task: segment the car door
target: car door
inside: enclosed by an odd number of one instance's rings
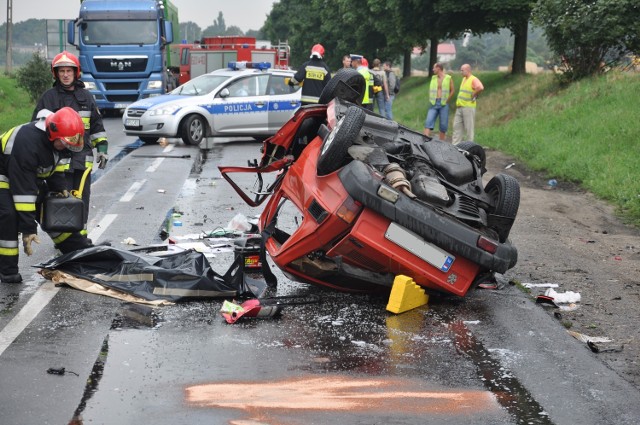
[[[289,74],[273,73],[270,78],[268,92],[270,95],[269,105],[268,124],[270,132],[274,133],[286,123],[297,109],[301,106],[301,93],[299,85],[289,87],[288,82],[291,77]]]
[[[215,134],[224,135],[259,135],[268,132],[268,116],[269,98],[266,92],[269,78],[269,74],[254,74],[235,79],[226,88],[230,94],[223,98],[218,98],[214,102],[218,104],[213,122],[213,130]]]

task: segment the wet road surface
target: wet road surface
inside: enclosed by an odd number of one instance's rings
[[[497,291],[477,290],[462,299],[432,296],[429,305],[398,315],[387,313],[385,298],[345,294],[293,282],[272,267],[279,280],[275,296],[317,296],[318,302],[284,307],[280,318],[244,319],[230,326],[220,315],[222,300],[196,301],[156,309],[65,288],[55,288],[36,274],[20,287],[1,287],[0,343],[6,343],[0,358],[0,412],[6,424],[248,424],[512,424],[637,423],[639,394],[609,370],[519,290],[509,284]],[[256,143],[219,143],[204,152],[180,144],[164,155],[192,155],[190,159],[135,157],[124,153],[94,185],[92,224],[97,241],[110,239],[116,247],[128,248],[120,242],[130,236],[143,246],[162,242],[159,235],[172,211],[180,211],[182,226],[170,228],[172,236],[195,234],[223,227],[238,213],[251,217],[261,211],[244,205],[217,172],[217,165],[245,165],[247,157],[258,157]],[[6,332],[34,298],[50,296],[50,300],[12,341],[7,341]],[[232,251],[211,257],[212,267],[222,274],[234,259]],[[144,146],[130,152],[153,155],[165,152],[158,146]],[[39,254],[45,259],[53,253],[45,241]],[[137,182],[142,182],[134,193],[130,188]]]

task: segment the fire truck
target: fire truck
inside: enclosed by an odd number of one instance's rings
[[[287,42],[278,42],[275,46],[267,41],[258,40],[254,37],[236,36],[216,36],[214,37],[203,37],[199,42],[190,44],[178,44],[170,46],[173,57],[178,56],[180,69],[179,84],[183,84],[191,79],[218,69],[226,68],[228,63],[236,61],[259,62],[270,62],[273,68],[284,69],[289,69],[290,48]]]

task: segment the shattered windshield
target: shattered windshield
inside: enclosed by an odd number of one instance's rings
[[[188,96],[201,96],[209,93],[221,84],[230,78],[230,76],[218,75],[202,75],[180,86],[172,91],[171,94],[176,94]]]
[[[95,45],[118,45],[141,44],[154,44],[158,42],[158,25],[157,21],[151,20],[126,20],[114,21],[110,20],[108,21],[85,21],[81,26],[81,36],[84,44]]]

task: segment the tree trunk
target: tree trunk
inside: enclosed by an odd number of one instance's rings
[[[405,50],[404,53],[403,67],[402,78],[409,77],[411,74],[411,50]]]
[[[525,74],[526,72],[527,36],[528,38],[528,21],[524,21],[524,22],[516,24],[513,31],[514,37],[514,48],[512,62],[512,74]]]
[[[434,64],[438,61],[437,50],[439,42],[439,38],[431,38],[430,40],[429,67],[428,71],[430,76],[434,75],[433,74],[433,68]]]

